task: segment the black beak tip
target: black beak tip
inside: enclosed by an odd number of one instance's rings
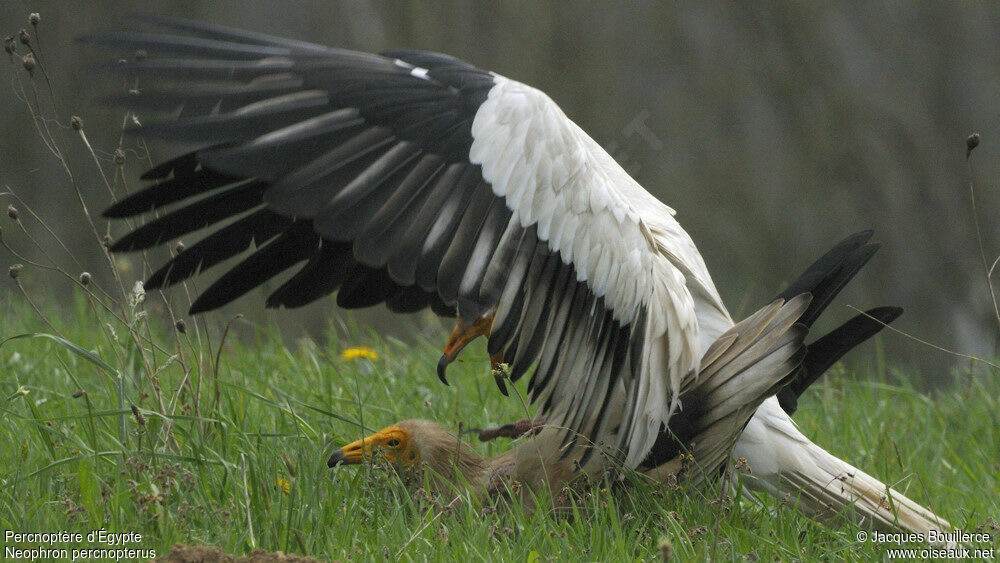
[[[327,464],[329,468],[332,468],[339,464],[346,462],[346,457],[341,450],[335,450],[328,460]]]
[[[442,355],[438,363],[437,368],[437,374],[439,379],[443,384],[448,385],[449,384],[446,378],[446,371],[449,364],[451,360],[447,355]]]

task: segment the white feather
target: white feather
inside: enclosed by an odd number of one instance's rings
[[[781,407],[775,397],[770,397],[759,407],[738,440],[732,454],[734,459],[745,458],[750,469],[743,482],[753,489],[765,491],[779,498],[791,497],[792,505],[809,516],[823,520],[838,514],[853,515],[861,526],[873,526],[888,531],[901,531],[929,535],[930,530],[946,531],[951,529],[951,524],[887,485],[831,454],[805,437]]]
[[[640,309],[648,310],[647,349],[656,349],[657,362],[646,362],[636,384],[644,391],[634,423],[629,456],[639,456],[645,453],[632,450],[650,444],[660,424],[666,422],[682,380],[697,371],[701,343],[689,283],[708,285],[700,294],[718,294],[693,243],[673,217],[673,211],[648,194],[600,146],[566,116],[543,92],[496,75],[494,84],[473,120],[470,161],[481,166],[483,177],[513,213],[512,220],[525,227],[537,224],[537,237],[574,266],[578,281],[585,281],[596,296],[603,297],[614,318],[623,324],[633,323]],[[669,234],[658,240],[653,232]],[[686,279],[684,272],[697,272]]]

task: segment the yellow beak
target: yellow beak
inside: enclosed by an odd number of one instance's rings
[[[364,439],[350,443],[339,450],[334,451],[328,460],[328,467],[333,467],[339,464],[349,465],[362,463],[364,456]]]

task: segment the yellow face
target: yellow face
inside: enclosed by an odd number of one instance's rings
[[[338,464],[357,464],[370,461],[375,457],[383,459],[388,463],[405,467],[411,467],[419,463],[419,454],[413,443],[409,432],[398,426],[390,426],[360,440],[353,442],[334,452],[328,461],[328,466],[333,467]]]

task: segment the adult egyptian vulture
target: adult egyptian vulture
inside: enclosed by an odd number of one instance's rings
[[[710,473],[728,457],[733,441],[761,486],[775,493],[799,491],[801,508],[817,514],[853,505],[865,519],[916,530],[948,525],[904,498],[881,484],[815,446],[798,431],[773,394],[786,382],[786,406],[835,359],[899,314],[895,309],[878,309],[813,344],[803,362],[805,330],[874,251],[865,232],[848,239],[816,263],[772,304],[739,325],[733,322],[694,243],[675,218],[675,212],[647,192],[543,92],[449,56],[416,50],[365,54],[201,23],[157,18],[171,33],[104,33],[85,38],[126,52],[143,51],[114,65],[136,88],[111,100],[137,110],[134,133],[196,146],[195,150],[158,165],[143,176],[154,184],[112,205],[104,215],[124,219],[156,210],[156,217],[113,243],[114,252],[143,250],[208,227],[208,235],[177,254],[144,283],[147,290],[165,288],[237,256],[244,256],[195,300],[191,314],[225,305],[286,270],[293,272],[265,301],[269,307],[298,307],[336,291],[339,306],[353,308],[382,304],[401,314],[427,308],[457,321],[439,367],[439,374],[470,339],[486,334],[493,362],[509,364],[509,372],[496,380],[501,388],[533,370],[527,389],[552,430],[532,439],[534,451],[555,463],[571,463],[569,472],[606,467],[611,460],[628,468],[652,469],[688,451],[706,452]],[[382,440],[387,447],[400,444],[399,436]]]

